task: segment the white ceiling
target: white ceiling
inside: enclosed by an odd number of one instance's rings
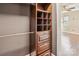
[[[79,10],[79,3],[64,3],[66,4],[61,4],[62,8],[62,11],[65,12],[68,10],[65,10],[72,7],[76,7],[74,9],[70,9],[70,11],[74,11]],[[66,6],[66,9],[63,9],[64,7],[62,6]]]

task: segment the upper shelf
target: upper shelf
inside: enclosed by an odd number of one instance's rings
[[[50,11],[42,10],[40,9],[38,9],[36,10],[40,12],[51,13]]]
[[[37,6],[37,11],[49,13],[51,13],[52,9],[52,7],[51,3],[38,3]]]

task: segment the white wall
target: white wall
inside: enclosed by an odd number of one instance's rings
[[[67,15],[69,18],[68,27],[66,28],[69,28],[65,31],[72,32],[79,33],[79,11],[77,10],[78,11],[73,11],[62,14],[65,16]]]
[[[57,16],[57,56],[61,55],[61,4],[56,4],[56,8]]]

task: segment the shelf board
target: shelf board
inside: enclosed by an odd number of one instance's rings
[[[53,19],[49,18],[47,19],[51,20]]]
[[[48,24],[48,26],[51,26],[51,24]]]
[[[42,18],[45,19],[49,19],[47,18]]]
[[[49,19],[47,18],[37,17],[37,19]]]
[[[47,26],[49,24],[44,24],[42,25]]]
[[[37,24],[37,26],[51,26],[51,24]]]
[[[43,24],[37,24],[37,26],[43,26]]]
[[[42,17],[37,17],[37,19],[42,19]]]
[[[45,10],[38,9],[36,10],[40,12],[51,13],[51,12]]]
[[[37,31],[37,33],[42,32],[49,31],[51,30],[46,30],[42,31]]]

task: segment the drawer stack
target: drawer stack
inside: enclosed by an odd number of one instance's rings
[[[37,55],[42,56],[49,56],[50,54],[50,42],[49,31],[44,31],[42,32],[38,32],[37,35],[37,41],[38,39],[37,46]]]

